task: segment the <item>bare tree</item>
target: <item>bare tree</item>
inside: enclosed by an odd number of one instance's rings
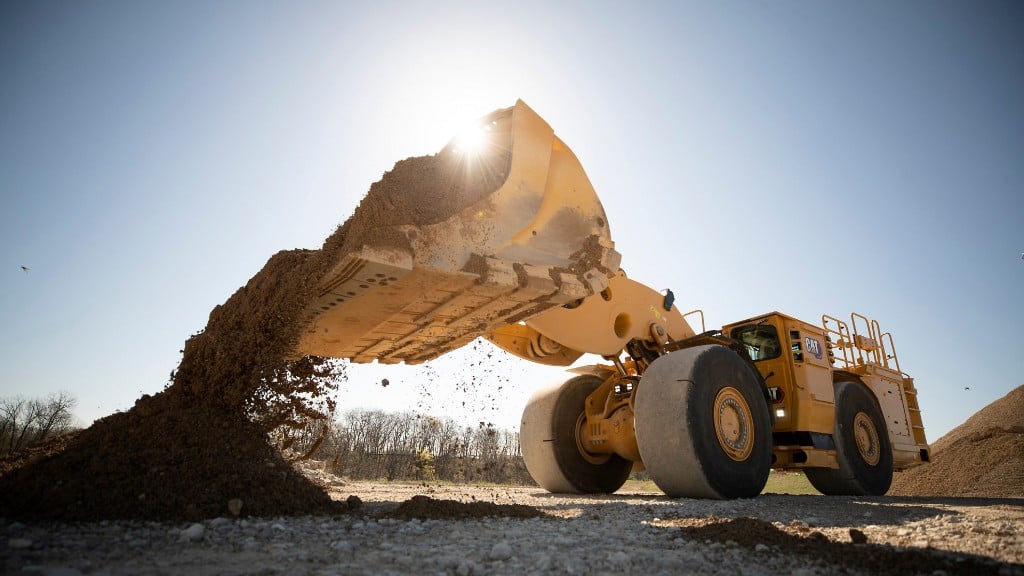
[[[78,401],[68,392],[62,391],[50,395],[43,399],[28,399],[22,396],[0,399],[0,455],[12,454],[44,439],[66,433],[73,429],[73,416],[72,412]]]
[[[6,398],[0,401],[0,455],[5,455],[13,453],[20,434],[25,414],[25,406],[28,401],[25,397],[16,397],[14,398]]]

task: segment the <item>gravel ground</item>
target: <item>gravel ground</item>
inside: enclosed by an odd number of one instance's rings
[[[993,574],[1024,575],[1024,499],[871,498],[769,495],[747,500],[721,501],[670,499],[650,492],[588,497],[552,495],[535,488],[443,486],[378,483],[335,484],[329,488],[336,499],[351,498],[354,513],[335,517],[219,518],[196,523],[106,522],[72,524],[0,522],[0,571],[6,574],[304,574],[625,574]],[[420,495],[414,518],[406,520],[399,504]],[[512,517],[454,518],[482,514],[474,503],[486,503],[488,513]],[[543,513],[539,518],[521,518],[524,510]]]

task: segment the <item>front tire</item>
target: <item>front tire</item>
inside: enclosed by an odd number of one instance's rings
[[[577,441],[578,425],[583,414],[586,398],[604,382],[595,375],[581,375],[568,380],[563,384],[538,390],[529,400],[522,416],[520,435],[521,452],[528,471],[535,481],[544,489],[554,493],[613,493],[625,483],[632,469],[632,462],[617,455],[584,455]]]
[[[738,498],[758,496],[765,486],[771,466],[772,447],[770,414],[760,381],[746,362],[732,350],[717,344],[693,347],[670,353],[655,360],[643,375],[637,388],[635,402],[635,428],[640,455],[653,481],[671,497]]]
[[[873,395],[863,385],[852,382],[835,383],[836,420],[833,437],[837,451],[838,469],[805,468],[805,475],[816,489],[826,495],[883,495],[890,489],[893,473],[893,458],[888,431],[880,409]]]

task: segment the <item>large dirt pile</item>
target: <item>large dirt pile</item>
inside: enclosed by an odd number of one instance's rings
[[[287,360],[305,324],[305,312],[316,295],[317,283],[342,253],[355,249],[369,237],[379,242],[381,225],[400,223],[423,224],[441,220],[480,198],[499,176],[468,173],[452,155],[441,154],[402,160],[370,189],[350,219],[331,235],[320,250],[296,250],[279,252],[249,282],[211,312],[206,329],[188,340],[172,383],[159,395],[142,397],[131,410],[101,419],[65,444],[0,467],[0,518],[90,520],[102,519],[195,519],[230,515],[276,515],[338,512],[344,508],[299,474],[268,443],[268,432],[284,425],[313,421],[327,416],[334,409],[332,392],[338,385],[324,359]]]
[[[1024,497],[1024,384],[1000,399],[987,406],[932,444],[932,462],[896,474],[889,494],[900,496],[994,497]]]

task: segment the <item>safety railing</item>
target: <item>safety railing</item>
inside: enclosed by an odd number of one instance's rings
[[[850,323],[828,315],[822,315],[822,325],[824,329],[829,349],[829,354],[834,364],[844,368],[867,365],[874,365],[901,372],[892,336],[889,332],[883,333],[878,322],[858,313],[851,313]]]

